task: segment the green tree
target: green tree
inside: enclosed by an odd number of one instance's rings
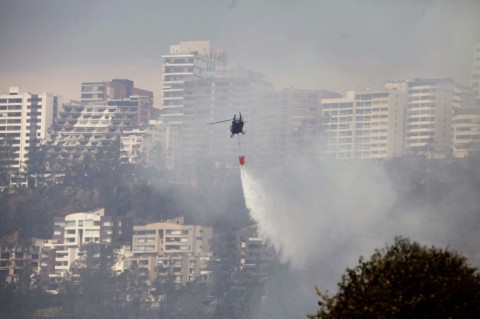
[[[341,280],[338,293],[332,297],[317,288],[320,308],[316,314],[307,315],[310,319],[321,318],[325,319],[334,318],[480,318],[480,276],[475,268],[470,267],[465,258],[452,251],[422,246],[417,243],[411,243],[408,239],[396,238],[394,244],[381,250],[377,250],[368,262],[360,258],[359,265],[352,269],[347,269]]]

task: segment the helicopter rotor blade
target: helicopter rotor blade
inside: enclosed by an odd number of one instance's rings
[[[221,123],[225,122],[232,121],[232,119],[227,119],[229,120],[224,120],[215,122],[207,123],[207,125]]]

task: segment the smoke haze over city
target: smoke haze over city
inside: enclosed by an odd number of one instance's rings
[[[61,163],[81,163],[57,174],[66,181],[56,182],[44,193],[37,193],[22,207],[27,192],[12,192],[16,199],[0,208],[13,208],[1,231],[33,229],[30,236],[52,235],[62,222],[51,218],[101,206],[112,216],[132,218],[132,227],[156,223],[184,214],[188,223],[209,226],[212,246],[207,265],[217,269],[215,303],[223,317],[237,304],[235,292],[253,304],[244,318],[301,318],[318,308],[315,287],[335,293],[346,268],[355,266],[360,256],[367,258],[399,236],[427,245],[451,248],[460,252],[475,266],[480,265],[478,243],[480,238],[478,149],[480,119],[478,87],[474,97],[471,82],[473,47],[480,42],[480,1],[416,0],[396,1],[366,0],[325,1],[307,0],[187,0],[183,1],[125,0],[0,0],[0,93],[4,93],[5,131],[35,122],[17,111],[25,104],[25,114],[44,97],[25,95],[25,103],[18,106],[11,96],[23,91],[47,92],[64,97],[62,102],[84,99],[79,103],[65,103],[60,112],[60,99],[50,97],[57,113],[44,149],[68,153]],[[264,242],[275,248],[271,273],[263,277],[258,259],[258,277],[246,277],[244,286],[236,273],[247,269],[244,238],[261,241],[261,254],[268,255]],[[99,145],[110,139],[114,166],[106,157],[89,157],[75,149]],[[199,54],[180,50],[189,41],[203,42],[205,55],[191,63],[184,56]],[[150,145],[121,162],[122,143],[134,148],[142,143]],[[151,237],[136,245],[130,235],[131,255],[139,259]],[[114,87],[130,96],[95,98]],[[231,130],[238,116],[245,116],[245,132]],[[229,72],[241,70],[230,66],[243,66],[248,76],[229,79]],[[48,163],[46,150],[25,167]],[[150,256],[144,258],[153,273],[158,265]],[[4,154],[15,148],[5,140]],[[25,130],[22,137],[42,136]],[[463,130],[464,142],[452,133]],[[244,234],[256,225],[259,234]],[[223,51],[213,49],[224,49],[230,64],[224,63]],[[142,228],[136,235],[147,235]]]
[[[277,88],[290,87],[333,90],[340,92],[360,86],[380,87],[384,81],[420,77],[438,77],[449,76],[459,83],[467,84],[470,76],[472,45],[480,40],[480,3],[476,1],[447,1],[441,0],[419,1],[308,1],[250,1],[219,0],[170,2],[158,1],[95,0],[85,1],[16,1],[2,0],[0,16],[0,73],[0,88],[5,92],[9,85],[21,85],[24,89],[64,95],[66,99],[79,99],[80,82],[118,78],[132,78],[139,87],[154,91],[158,106],[161,87],[161,55],[168,51],[168,46],[181,40],[209,40],[218,47],[225,49],[231,61],[266,74]]]

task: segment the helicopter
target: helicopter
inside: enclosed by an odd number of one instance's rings
[[[232,137],[236,134],[240,134],[240,132],[243,136],[247,132],[243,131],[243,127],[245,122],[242,117],[241,113],[239,111],[239,115],[238,119],[236,114],[234,115],[232,120],[229,119],[215,122],[209,123],[207,124],[216,124],[225,122],[232,121],[232,123],[230,127],[231,135],[230,137]]]
[[[236,113],[233,117],[233,119],[231,119],[208,123],[209,124],[216,124],[231,121],[230,131],[231,133],[231,138],[235,135],[239,136],[240,132],[243,136],[247,133],[243,130],[244,123],[247,121],[244,121],[240,112],[239,113],[238,119]],[[245,165],[245,158],[244,154],[239,156],[239,162],[241,166]],[[240,149],[241,149],[240,143],[240,139],[239,137],[238,140]]]

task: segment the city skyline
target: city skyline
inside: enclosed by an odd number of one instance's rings
[[[0,91],[6,92],[11,85],[20,85],[22,89],[63,95],[66,101],[80,98],[81,82],[100,81],[115,78],[130,78],[139,86],[155,92],[155,106],[160,106],[162,54],[166,54],[171,44],[186,40],[210,40],[216,47],[225,49],[230,61],[266,74],[277,89],[289,87],[332,90],[341,93],[357,87],[381,87],[387,80],[406,80],[418,77],[450,77],[461,84],[469,85],[474,44],[480,41],[480,20],[480,3],[473,1],[406,1],[401,3],[370,1],[321,2],[311,1],[292,2],[284,1],[230,1],[212,0],[200,2],[162,3],[151,1],[44,1],[18,2],[3,0],[2,5],[10,9],[0,12],[0,41],[7,44],[0,47]]]

